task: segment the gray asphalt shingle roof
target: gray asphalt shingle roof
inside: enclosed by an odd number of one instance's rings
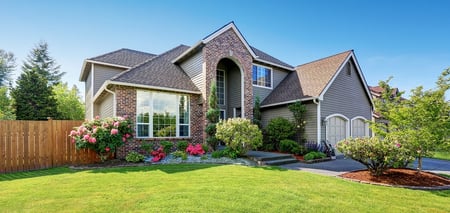
[[[272,56],[252,46],[250,46],[255,54],[257,55],[259,59],[270,62],[274,64],[279,65],[290,68],[294,68],[294,67]]]
[[[124,48],[88,59],[89,60],[118,65],[129,67],[131,67],[135,66],[156,56],[156,55],[149,53],[142,52],[134,50]]]
[[[172,63],[171,61],[188,49],[189,47],[185,45],[180,45],[164,53],[154,57],[112,78],[111,80],[121,82],[159,87],[198,92],[199,90],[183,70],[179,66]]]
[[[306,64],[300,65],[295,68],[296,71],[289,74],[266,98],[261,104],[262,106],[301,99],[313,97],[319,97],[323,91],[333,78],[333,77],[347,58],[353,51],[347,51],[335,55],[314,61]]]

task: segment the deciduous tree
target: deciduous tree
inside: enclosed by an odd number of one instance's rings
[[[70,90],[67,83],[61,83],[54,86],[53,87],[54,96],[56,100],[57,104],[57,110],[59,113],[58,119],[65,120],[84,120],[84,105],[80,98],[78,88],[74,85]]]

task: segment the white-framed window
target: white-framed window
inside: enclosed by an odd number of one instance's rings
[[[222,70],[217,70],[216,74],[216,78],[217,96],[217,101],[219,105],[225,105],[225,72]]]
[[[190,133],[190,120],[189,97],[186,95],[169,93],[163,92],[145,91],[137,91],[136,110],[137,113],[136,118],[136,134],[138,138],[163,137],[189,137]]]
[[[367,123],[365,118],[361,117],[356,117],[351,120],[352,129],[351,134],[353,138],[360,138],[369,136],[369,132],[368,123]]]
[[[272,88],[272,69],[270,68],[259,65],[253,65],[252,70],[252,81],[254,86],[256,86],[268,88]]]

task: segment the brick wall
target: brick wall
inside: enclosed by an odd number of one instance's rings
[[[206,64],[206,73],[205,77],[206,91],[205,104],[203,104],[203,123],[205,127],[207,122],[205,115],[208,108],[208,99],[210,91],[211,82],[216,79],[216,69],[221,59],[227,58],[231,60],[242,70],[244,77],[244,99],[243,113],[245,118],[249,119],[253,119],[253,98],[252,75],[252,62],[253,60],[251,54],[233,30],[229,29],[206,44],[203,48],[203,59]]]
[[[122,147],[117,150],[116,157],[122,159],[126,157],[127,153],[131,151],[142,152],[141,148],[141,143],[145,141],[149,141],[155,144],[157,147],[161,141],[170,141],[175,143],[175,144],[179,141],[186,141],[194,143],[203,143],[203,137],[202,114],[202,103],[200,95],[190,95],[190,113],[191,123],[190,130],[191,138],[157,138],[139,139],[135,139],[131,142],[129,142]],[[116,105],[117,116],[128,116],[132,121],[134,125],[136,122],[136,88],[132,87],[122,86],[115,86],[114,90],[115,90],[117,100]]]

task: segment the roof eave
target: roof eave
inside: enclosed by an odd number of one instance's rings
[[[110,84],[124,86],[137,87],[141,88],[159,90],[166,91],[183,93],[196,94],[203,94],[199,91],[197,91],[180,89],[165,87],[154,86],[141,84],[129,83],[126,82],[114,81],[109,80],[104,83]]]
[[[268,64],[274,66],[287,70],[291,71],[295,71],[295,68],[293,67],[289,67],[278,64],[264,60],[263,60],[258,57],[254,59],[256,61]]]
[[[373,99],[367,83],[362,73],[358,62],[357,61],[353,51],[351,51],[351,52],[342,63],[338,69],[337,70],[337,71],[332,78],[327,84],[325,88],[322,91],[319,96],[319,100],[323,100],[325,94],[328,90],[339,74],[342,70],[346,63],[352,58],[353,58],[354,62],[355,63],[357,72],[360,77],[363,84],[364,89],[367,95],[372,106],[373,108],[374,104]]]
[[[288,104],[294,103],[298,101],[308,101],[316,99],[318,97],[309,97],[305,98],[297,99],[281,102],[271,104],[261,105],[260,108],[264,108],[276,106]]]
[[[182,60],[183,59],[192,52],[194,51],[202,45],[204,44],[203,41],[200,41],[198,42],[194,45],[188,49],[180,55],[171,61],[171,63],[175,64],[176,63]]]

